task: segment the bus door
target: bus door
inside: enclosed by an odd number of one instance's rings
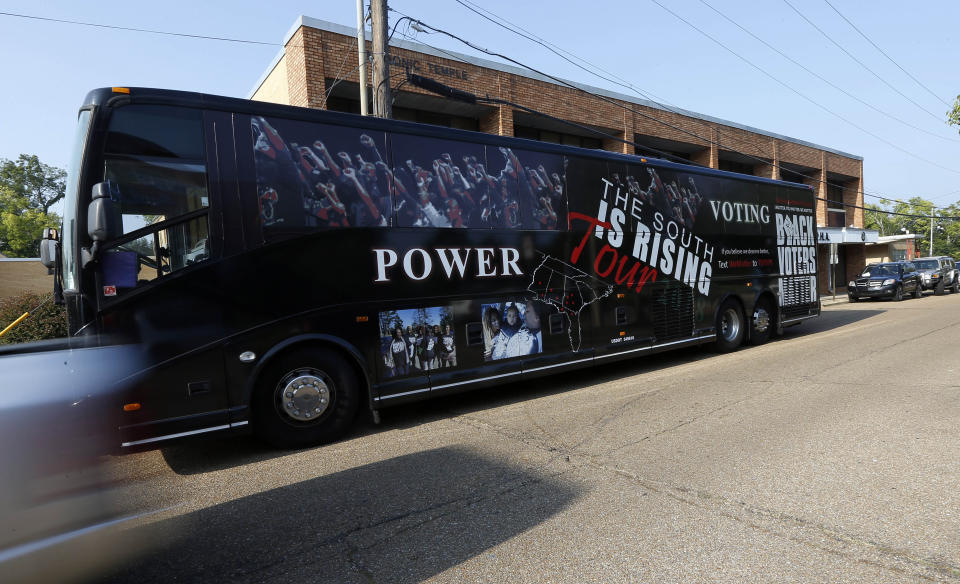
[[[128,401],[140,407],[125,412],[121,422],[122,441],[128,443],[221,426],[228,421],[222,357],[215,341],[223,335],[225,292],[216,279],[216,258],[224,252],[220,220],[211,220],[220,209],[217,162],[211,147],[215,143],[213,122],[205,124],[202,110],[137,104],[112,109],[103,146],[103,178],[93,189],[96,196],[110,198],[113,228],[96,261],[87,267],[95,272],[93,292],[98,300],[100,334],[138,342],[147,359],[147,368],[138,385],[130,392]]]

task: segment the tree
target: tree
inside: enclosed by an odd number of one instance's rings
[[[49,212],[50,207],[64,197],[66,185],[66,171],[44,164],[35,155],[20,155],[17,161],[0,159],[0,253],[15,257],[34,257],[38,255],[38,244],[44,228],[60,226],[61,220],[57,215]]]
[[[18,195],[27,198],[31,208],[37,209],[48,215],[50,207],[64,197],[66,185],[66,171],[60,168],[50,166],[41,162],[36,155],[21,154],[17,161],[3,160],[0,164],[0,183],[10,188]]]
[[[958,95],[956,99],[953,107],[951,111],[947,112],[948,120],[948,124],[958,126],[960,126],[960,95]]]
[[[889,214],[887,209],[881,206],[870,204],[866,204],[864,212],[864,224],[866,229],[878,230],[880,236],[884,236],[897,235],[901,233],[902,222],[898,221],[899,217]]]
[[[914,197],[906,201],[897,203],[891,208],[874,205],[866,205],[865,214],[865,228],[878,230],[881,235],[899,235],[905,233],[918,234],[918,254],[923,255],[930,255],[931,211],[933,203],[919,197]],[[933,231],[933,255],[960,256],[960,221],[952,217],[960,217],[960,204],[955,203],[948,206],[934,208]],[[889,214],[893,212],[903,215]]]

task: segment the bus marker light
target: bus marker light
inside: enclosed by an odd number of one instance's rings
[[[620,331],[618,335],[622,337],[626,335],[626,332],[624,331]]]
[[[622,299],[625,298],[625,294],[623,293],[618,293],[617,296],[618,299]]]
[[[357,316],[356,318],[356,322],[361,323],[370,321],[368,316]]]
[[[254,361],[256,358],[256,354],[252,351],[244,351],[239,355],[239,359],[241,362],[248,363]]]
[[[112,91],[113,93],[117,93],[130,94],[130,89],[125,87],[112,87]]]
[[[141,404],[139,403],[128,403],[123,406],[123,410],[127,412],[136,411],[141,409]]]

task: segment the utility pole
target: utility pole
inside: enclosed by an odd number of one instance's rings
[[[387,38],[388,19],[387,14],[387,0],[371,0],[372,36],[373,62],[374,62],[372,79],[373,87],[374,115],[387,119],[392,118],[392,101],[389,80],[389,52]]]
[[[357,0],[357,39],[358,45],[360,96],[361,115],[369,115],[369,108],[367,90],[367,55],[365,41],[364,6],[364,0]]]
[[[928,256],[933,256],[933,245],[934,223],[934,207],[931,206],[930,237],[929,252]]]

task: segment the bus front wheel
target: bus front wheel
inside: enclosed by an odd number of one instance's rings
[[[337,439],[349,429],[357,414],[360,396],[356,376],[348,365],[335,352],[317,347],[302,347],[281,355],[267,367],[259,382],[253,402],[253,422],[255,434],[269,444],[281,448],[298,448],[322,444]]]
[[[742,342],[744,335],[744,317],[743,312],[739,304],[732,299],[727,299],[721,306],[717,314],[716,331],[716,350],[722,353],[730,352],[739,347]]]

